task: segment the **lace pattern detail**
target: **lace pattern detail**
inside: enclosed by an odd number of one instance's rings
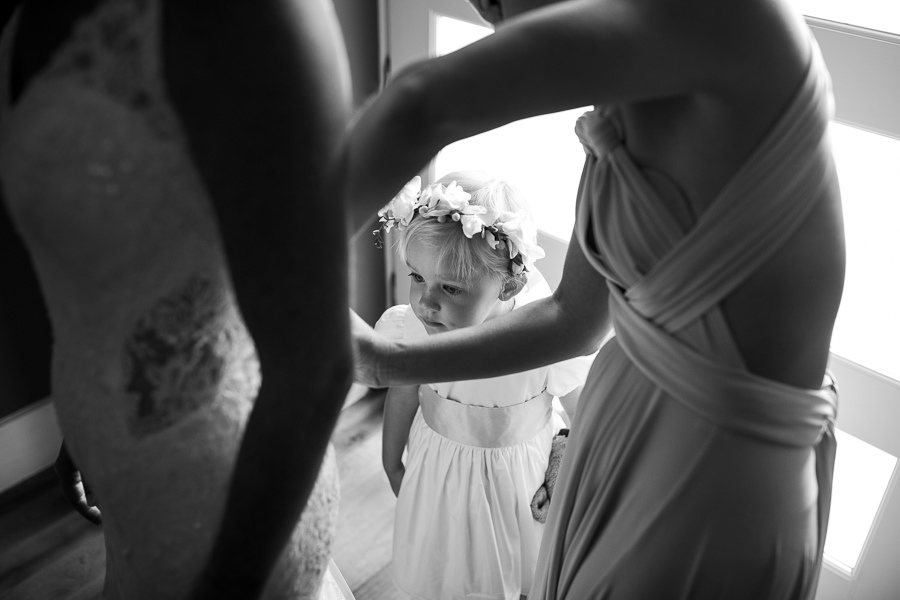
[[[139,438],[161,431],[202,408],[213,404],[220,398],[248,401],[254,399],[260,385],[259,365],[252,342],[233,305],[222,298],[221,289],[208,279],[194,277],[179,291],[160,301],[137,324],[125,347],[126,357],[127,391],[135,403],[127,424],[131,434]]]
[[[164,86],[161,77],[159,50],[159,8],[157,0],[101,0],[94,12],[79,19],[69,40],[61,46],[44,75],[50,78],[71,78],[122,103],[144,117],[152,130],[164,139],[180,138],[177,122],[165,99]]]

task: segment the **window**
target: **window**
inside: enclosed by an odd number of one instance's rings
[[[836,459],[831,514],[824,552],[826,562],[848,576],[853,575],[884,499],[897,463],[897,458],[845,432],[837,430],[836,437],[839,450]]]
[[[844,293],[832,340],[832,352],[896,380],[900,380],[900,319],[896,310],[900,305],[900,280],[896,275],[900,258],[900,236],[897,232],[900,222],[900,140],[835,123],[833,129],[835,154],[842,190],[847,250],[847,266]]]
[[[563,240],[569,239],[575,219],[575,200],[584,158],[584,151],[574,132],[575,121],[590,106],[522,120],[451,144],[439,153],[435,161],[435,174],[439,177],[451,171],[465,169],[484,170],[512,184],[529,205],[539,226],[543,231]],[[439,56],[453,51],[492,33],[490,28],[439,15],[435,19],[435,54]]]
[[[894,0],[790,0],[791,4],[802,14],[835,22],[853,25],[870,29],[893,33],[900,34],[900,3]]]

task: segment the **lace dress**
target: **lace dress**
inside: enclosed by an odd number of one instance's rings
[[[211,207],[165,95],[159,68],[159,7],[156,1],[105,1],[77,23],[71,38],[59,49],[47,68],[35,76],[13,107],[9,105],[9,59],[15,19],[4,33],[0,69],[0,176],[13,220],[30,250],[48,305],[53,328],[52,395],[58,418],[73,456],[91,483],[103,514],[107,564],[104,597],[121,600],[182,598],[203,563],[224,508],[226,489],[244,427],[261,381],[254,346],[236,308]],[[265,598],[317,598],[327,568],[338,508],[338,482],[333,449],[329,448],[306,510],[273,575]]]
[[[829,377],[820,389],[799,389],[749,373],[719,305],[790,237],[815,205],[836,188],[827,128],[832,109],[830,79],[816,47],[810,65],[793,99],[767,137],[696,223],[687,230],[626,150],[616,110],[600,108],[581,117],[575,129],[588,155],[580,189],[576,233],[588,261],[608,278],[615,337],[602,348],[588,377],[560,471],[538,562],[534,598],[801,599],[815,595],[830,504],[837,394]]]

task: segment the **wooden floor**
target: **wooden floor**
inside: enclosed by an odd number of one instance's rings
[[[74,513],[57,489],[53,474],[49,470],[0,496],[0,600],[92,600],[100,597],[104,571],[104,552],[101,530]],[[341,513],[333,555],[334,560],[357,600],[398,600],[404,597],[393,585],[389,572],[395,499],[383,473],[380,459],[383,394],[373,392],[344,410],[333,435],[341,479]]]

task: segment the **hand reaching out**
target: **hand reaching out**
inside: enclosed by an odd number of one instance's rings
[[[55,471],[64,495],[75,510],[86,519],[92,523],[98,525],[102,524],[102,517],[99,508],[92,504],[90,497],[91,491],[87,482],[83,480],[81,472],[74,463],[63,442],[54,465]]]

